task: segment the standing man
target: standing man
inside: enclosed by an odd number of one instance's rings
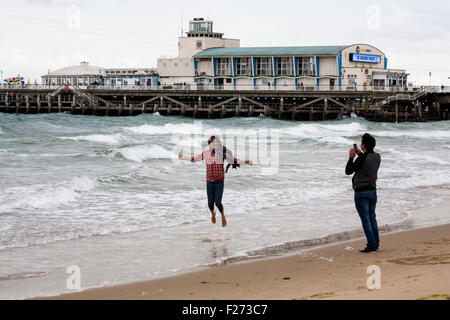
[[[208,141],[209,149],[204,151],[202,154],[194,157],[184,157],[180,153],[179,159],[193,162],[193,163],[205,160],[206,166],[207,194],[208,198],[208,206],[212,214],[212,223],[216,224],[216,219],[215,204],[222,215],[222,226],[224,229],[227,225],[227,221],[225,215],[224,208],[222,204],[222,200],[224,189],[225,173],[224,164],[224,160],[227,160],[228,164],[227,171],[231,165],[235,169],[242,164],[253,165],[252,161],[248,160],[244,161],[234,158],[232,152],[230,150],[223,146],[219,139],[213,136]]]
[[[362,138],[361,147],[364,153],[358,149],[352,148],[349,152],[350,158],[346,167],[346,174],[350,175],[354,174],[353,181],[353,188],[355,192],[355,205],[361,220],[365,235],[367,239],[367,247],[359,252],[366,253],[373,252],[378,250],[380,245],[380,240],[377,219],[376,221],[377,185],[378,172],[381,162],[381,158],[380,154],[373,152],[376,145],[376,139],[369,134],[365,134]],[[358,155],[356,161],[353,159]]]

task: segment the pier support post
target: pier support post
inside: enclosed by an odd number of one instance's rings
[[[398,101],[396,101],[395,108],[395,122],[398,123],[399,119],[399,108]]]
[[[211,119],[212,118],[213,110],[211,104],[208,108],[208,119]]]
[[[326,121],[327,120],[328,112],[328,99],[324,99],[324,104],[323,117],[323,121]]]
[[[62,106],[61,95],[58,95],[58,110],[61,114],[62,108]]]
[[[108,103],[106,103],[106,114],[104,115],[109,116],[110,110],[110,104]]]
[[[5,102],[6,110],[8,110],[9,106],[9,96],[7,92],[5,95]]]
[[[73,95],[72,99],[71,108],[71,113],[74,114],[76,103],[76,95]]]
[[[52,96],[48,95],[48,100],[47,98],[48,102],[48,112],[49,114],[52,110],[52,106],[51,97]]]
[[[40,94],[38,94],[37,97],[37,111],[38,115],[40,113],[41,105]]]
[[[159,113],[159,105],[156,103],[155,102],[154,109],[154,113]]]
[[[424,119],[423,118],[422,108],[422,104],[419,100],[418,102],[418,115],[420,120]]]
[[[28,94],[25,96],[26,102],[26,114],[27,114],[29,113],[30,105],[29,99],[29,95]]]
[[[172,109],[172,104],[168,104],[167,114],[168,116],[171,115]]]
[[[130,103],[129,114],[131,117],[134,113],[134,105],[132,104],[131,105]]]
[[[249,109],[249,117],[253,117],[254,115],[254,105],[252,104],[250,104]]]
[[[433,110],[437,115],[437,120],[440,120],[440,107],[439,102],[433,102],[432,105],[434,110]]]
[[[186,106],[187,105],[183,104],[180,109],[181,109],[180,114],[181,116],[185,116],[186,112]]]
[[[198,110],[198,106],[196,103],[194,106],[193,115],[194,120],[195,119],[197,115]]]
[[[164,98],[162,97],[160,97],[160,108],[159,108],[161,111],[164,110]]]
[[[264,108],[264,115],[265,117],[269,117],[270,115],[270,111],[267,105],[265,105]]]
[[[311,105],[310,110],[310,116],[309,121],[312,121],[313,120],[313,116],[314,110],[313,105]]]
[[[142,114],[145,114],[146,112],[146,105],[145,103],[142,107]]]
[[[225,118],[226,114],[226,105],[222,105],[221,112],[221,117],[222,119]]]
[[[237,117],[239,117],[241,112],[242,106],[242,98],[240,97],[239,96],[238,103],[235,115]]]
[[[279,121],[280,120],[282,119],[282,115],[284,111],[284,98],[281,98],[280,101],[280,108],[278,116]]]
[[[198,98],[198,104],[199,108],[202,108],[202,98],[200,95]]]
[[[20,113],[19,112],[20,105],[19,96],[16,95],[16,113]]]

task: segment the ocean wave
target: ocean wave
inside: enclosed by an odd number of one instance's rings
[[[43,277],[49,274],[49,272],[47,271],[42,271],[40,272],[24,272],[13,274],[8,275],[4,276],[0,276],[0,281],[19,280],[27,279],[32,278],[36,278]]]
[[[292,136],[302,139],[309,139],[324,143],[333,143],[350,145],[354,142],[346,137],[361,135],[367,128],[356,121],[348,124],[335,124],[331,125],[319,124],[303,124],[296,126],[285,128],[282,129],[281,133],[285,135]]]
[[[158,126],[146,124],[141,126],[135,127],[131,127],[125,128],[125,131],[138,135],[164,135],[179,134],[186,135],[193,134],[195,128],[194,124],[181,123],[179,124],[167,124],[163,126]]]
[[[8,188],[3,191],[1,204],[0,205],[0,212],[6,212],[15,209],[36,209],[53,208],[70,203],[77,200],[81,195],[82,193],[90,191],[94,189],[96,185],[95,181],[87,177],[77,177],[68,182],[53,184],[45,184],[22,187],[18,187]]]
[[[424,166],[427,163],[433,163],[443,165],[447,165],[450,163],[449,162],[438,158],[434,156],[426,155],[422,153],[415,153],[417,154],[401,151],[396,150],[392,148],[390,148],[385,150],[380,148],[378,148],[380,151],[394,154],[405,160],[413,162],[423,162]]]
[[[438,130],[430,130],[428,131],[373,131],[372,134],[376,137],[394,137],[392,138],[403,137],[420,139],[441,140],[445,140],[450,139],[450,131]]]
[[[65,140],[80,141],[84,141],[97,143],[108,144],[117,144],[121,143],[125,139],[123,135],[119,133],[119,134],[108,135],[104,135],[98,134],[82,136],[72,137],[59,137],[59,139]]]
[[[177,157],[176,155],[159,146],[156,145],[152,146],[142,146],[123,148],[116,151],[116,155],[119,154],[124,158],[128,160],[136,162],[141,163],[147,160],[154,159],[176,159]]]

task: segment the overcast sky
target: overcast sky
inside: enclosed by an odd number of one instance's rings
[[[366,43],[376,46],[388,56],[390,68],[406,69],[410,74],[410,82],[428,85],[430,81],[429,72],[433,72],[431,79],[433,85],[450,84],[450,0],[390,0],[365,1],[329,0],[311,1],[289,0],[262,0],[256,1],[234,0],[167,0],[161,1],[145,0],[2,0],[0,14],[0,67],[5,77],[19,74],[40,81],[40,76],[52,70],[89,61],[91,65],[106,67],[155,67],[158,56],[177,56],[177,38],[181,32],[183,16],[185,32],[188,27],[188,20],[194,17],[208,17],[214,20],[215,31],[225,33],[225,37],[241,39],[241,46],[274,46],[345,45],[357,43]]]

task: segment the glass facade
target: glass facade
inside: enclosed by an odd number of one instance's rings
[[[232,67],[231,58],[218,58],[217,61],[217,75],[220,76],[232,76]]]
[[[314,57],[299,57],[298,60],[298,75],[301,76],[315,76],[316,74],[316,68],[315,61]]]
[[[256,76],[273,76],[273,62],[272,57],[261,57],[259,58],[255,58],[255,72]]]
[[[252,63],[251,58],[236,58],[236,72],[237,76],[252,76]]]
[[[277,75],[287,75],[292,76],[294,75],[293,68],[293,58],[291,57],[278,57],[277,60]]]
[[[213,22],[211,21],[192,21],[194,22],[190,22],[190,26],[189,31],[192,32],[212,32],[213,30]]]

